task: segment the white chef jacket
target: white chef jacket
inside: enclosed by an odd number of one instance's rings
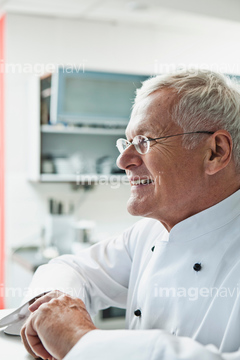
[[[54,289],[58,289],[83,299],[89,312],[94,315],[98,310],[111,306],[126,308],[126,330],[94,330],[85,335],[71,350],[63,360],[113,360],[161,360],[189,359],[200,360],[240,359],[240,190],[221,202],[179,223],[168,233],[160,222],[152,219],[142,219],[117,238],[101,242],[84,251],[78,256],[64,255],[39,268],[35,274],[29,289],[33,292]]]

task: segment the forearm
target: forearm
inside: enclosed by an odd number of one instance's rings
[[[211,345],[205,346],[187,337],[176,337],[162,330],[96,330],[88,333],[77,343],[63,360],[77,360],[81,359],[96,360],[94,359],[103,360],[120,360],[124,359],[139,360],[188,360],[240,360],[240,351],[221,354],[215,346]]]
[[[71,255],[65,255],[51,261],[49,264],[41,266],[36,272],[29,287],[28,293],[24,300],[25,301],[45,291],[54,290],[59,290],[72,296],[77,297],[83,300],[89,312],[93,315],[99,310],[106,307],[111,306],[125,307],[127,297],[129,276],[131,264],[131,260],[122,240],[117,241],[106,242],[88,249],[77,256]]]
[[[84,302],[85,292],[84,290],[85,286],[85,282],[84,278],[71,267],[63,263],[55,264],[57,263],[50,263],[39,267],[35,273],[29,286],[25,297],[24,302],[39,294],[46,291],[59,290],[70,295],[81,298]]]

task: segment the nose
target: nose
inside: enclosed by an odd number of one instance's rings
[[[128,170],[130,169],[134,166],[139,166],[143,163],[142,162],[141,154],[138,153],[133,145],[131,145],[121,154],[118,157],[116,163],[119,168],[124,170]]]

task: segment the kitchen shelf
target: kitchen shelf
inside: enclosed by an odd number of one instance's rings
[[[89,183],[89,185],[92,183],[105,182],[110,184],[111,186],[111,181],[112,179],[113,183],[118,179],[117,181],[121,183],[125,183],[129,180],[127,180],[127,176],[123,174],[84,174],[80,175],[74,174],[41,174],[40,177],[40,181],[45,182],[73,182],[77,184],[80,183]]]
[[[46,79],[32,77],[29,80],[29,104],[28,119],[29,127],[28,132],[32,135],[28,137],[29,144],[28,159],[28,180],[35,182],[88,184],[95,183],[106,183],[111,184],[111,177],[116,182],[121,183],[124,178],[124,172],[119,172],[116,168],[116,160],[119,155],[116,145],[117,138],[125,138],[125,131],[123,124],[119,125],[113,120],[110,126],[103,123],[96,124],[86,123],[84,118],[82,123],[58,123],[56,124],[50,123],[50,115],[49,107],[51,103],[52,92],[50,91],[51,83],[50,78],[45,85]],[[41,91],[44,91],[44,97],[41,97]]]
[[[44,133],[68,134],[83,134],[106,135],[118,135],[122,136],[124,133],[125,129],[121,128],[109,128],[89,127],[85,126],[81,127],[58,125],[41,125],[41,132]]]

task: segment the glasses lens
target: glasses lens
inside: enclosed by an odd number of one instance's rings
[[[120,153],[121,153],[125,152],[123,151],[126,150],[130,143],[125,139],[118,139],[116,143],[116,145]]]
[[[148,138],[142,135],[139,135],[134,138],[132,143],[133,143],[136,149],[140,154],[144,154],[148,152],[149,148],[149,143]]]

